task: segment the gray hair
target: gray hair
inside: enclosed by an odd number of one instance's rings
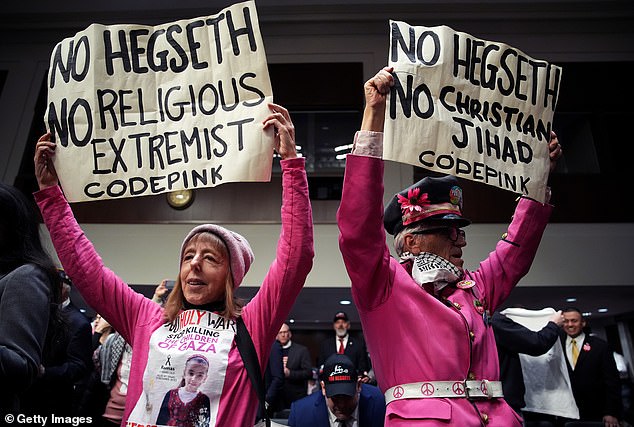
[[[405,242],[405,235],[414,233],[420,231],[426,230],[432,228],[429,224],[418,222],[401,230],[394,238],[394,248],[396,252],[399,257],[403,255]]]

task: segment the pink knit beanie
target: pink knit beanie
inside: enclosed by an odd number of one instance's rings
[[[207,232],[217,235],[225,244],[229,252],[231,271],[233,281],[234,289],[240,285],[250,266],[254,259],[254,255],[248,241],[241,235],[225,228],[214,224],[203,224],[192,229],[185,238],[182,244],[179,259],[182,260],[183,254],[185,247],[191,238],[196,235],[203,232]]]

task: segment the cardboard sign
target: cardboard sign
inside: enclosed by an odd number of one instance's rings
[[[536,60],[505,44],[482,40],[465,33],[457,32],[446,26],[430,27],[411,26],[403,22],[390,21],[390,66],[394,66],[395,84],[388,97],[384,141],[384,159],[405,163],[481,182],[544,201],[549,168],[548,143],[561,80],[562,68],[540,60]]]
[[[51,55],[48,79],[48,104],[45,120],[57,146],[55,166],[67,198],[70,202],[149,195],[183,189],[215,186],[226,182],[270,180],[273,151],[273,134],[262,130],[262,122],[270,113],[267,104],[272,101],[272,90],[254,1],[249,1],[228,7],[215,15],[153,26],[95,24],[56,45]]]

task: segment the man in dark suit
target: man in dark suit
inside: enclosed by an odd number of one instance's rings
[[[277,339],[282,348],[282,358],[284,369],[284,389],[282,401],[284,409],[289,409],[292,402],[307,395],[308,379],[312,377],[312,368],[310,360],[310,355],[307,347],[292,341],[292,333],[288,324],[284,323],[280,329]]]
[[[376,386],[363,384],[358,376],[356,367],[346,355],[334,354],[327,359],[320,375],[321,392],[316,392],[292,404],[288,425],[295,427],[350,427],[354,425],[360,427],[383,427],[386,409],[384,396]]]
[[[346,312],[339,312],[335,314],[333,321],[333,329],[335,333],[333,337],[323,340],[320,345],[320,352],[318,360],[318,366],[324,364],[326,359],[333,354],[344,354],[349,357],[357,368],[359,377],[366,384],[369,380],[368,373],[370,369],[370,364],[367,349],[363,338],[354,338],[349,334],[350,322]]]
[[[565,352],[572,389],[580,414],[580,421],[603,421],[605,427],[618,427],[621,414],[621,401],[619,377],[612,351],[604,340],[584,333],[583,329],[587,324],[581,312],[575,308],[568,308],[563,310],[564,320],[564,330],[567,334],[562,336],[562,343]]]

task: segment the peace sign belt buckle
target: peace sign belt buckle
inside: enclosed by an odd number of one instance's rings
[[[465,397],[470,398],[476,398],[480,397],[489,398],[489,399],[493,397],[492,391],[488,380],[484,379],[482,380],[469,380],[465,382]]]

